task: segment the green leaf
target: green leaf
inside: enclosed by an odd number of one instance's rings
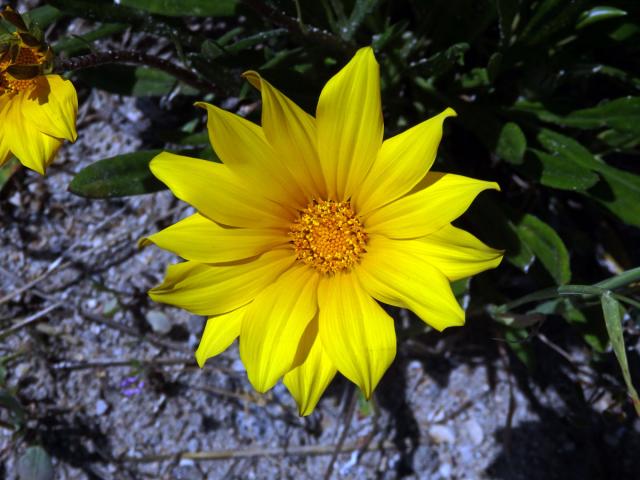
[[[162,150],[150,150],[121,155],[98,161],[86,167],[76,174],[69,186],[69,190],[76,195],[91,198],[108,198],[144,194],[166,189],[165,185],[154,177],[149,169],[149,162]]]
[[[25,419],[25,412],[19,400],[7,389],[0,389],[0,407],[4,408],[8,410],[11,421],[16,429],[20,429],[24,423]]]
[[[127,27],[127,25],[120,23],[107,23],[101,25],[95,29],[88,32],[80,36],[78,36],[63,38],[54,44],[53,48],[56,53],[60,53],[63,52],[70,56],[89,49],[91,48],[91,43],[95,41],[124,31]]]
[[[170,16],[190,16],[213,17],[230,16],[234,14],[237,6],[237,0],[182,0],[178,1],[172,0],[121,0],[120,3],[125,6],[135,8],[156,14]]]
[[[542,164],[543,169],[540,180],[543,185],[554,188],[575,191],[583,191],[595,185],[599,180],[599,176],[591,170],[571,161],[570,157],[558,155],[553,155],[534,149],[530,149],[535,154]]]
[[[505,339],[507,344],[515,354],[519,360],[523,362],[529,369],[533,369],[535,366],[535,359],[533,351],[530,341],[530,336],[526,329],[522,328],[507,328],[505,335]]]
[[[614,149],[619,150],[634,150],[640,143],[640,133],[637,134],[632,132],[620,132],[616,130],[610,129],[598,134],[598,138]]]
[[[93,87],[117,94],[142,97],[147,96],[161,96],[169,94],[175,86],[179,83],[177,79],[168,73],[157,69],[146,67],[137,67],[126,65],[105,65],[88,69],[78,72],[77,76]],[[198,91],[189,86],[182,84],[182,94],[193,95]]]
[[[550,130],[542,129],[538,137],[541,144],[552,153],[566,160],[598,173],[602,177],[600,181],[586,193],[590,197],[624,221],[632,225],[640,227],[640,176],[612,167],[596,158],[583,146],[575,140]]]
[[[571,277],[569,254],[562,240],[555,231],[547,224],[538,218],[530,214],[525,214],[516,225],[516,231],[521,241],[527,245],[550,274],[558,285],[567,284]]]
[[[512,35],[514,24],[514,20],[518,12],[519,3],[512,0],[497,0],[496,3],[498,13],[501,44],[508,45],[512,43]]]
[[[18,478],[21,480],[52,480],[54,476],[53,466],[49,455],[41,446],[33,446],[28,448],[24,454],[20,458],[18,462]]]
[[[626,11],[610,6],[598,6],[582,13],[576,25],[577,30],[587,26],[607,19],[619,17],[628,15]]]
[[[577,18],[585,2],[580,0],[569,2],[565,0],[542,0],[534,5],[534,14],[523,30],[521,37],[525,43],[531,45],[540,44],[547,40],[553,36],[561,33],[574,25]]]
[[[535,114],[541,120],[563,126],[584,129],[612,128],[618,131],[640,133],[640,97],[628,96],[604,102],[594,107],[575,111],[563,116],[550,112],[540,103],[523,101],[516,103],[515,109]]]
[[[502,159],[509,163],[518,165],[523,163],[524,155],[527,146],[526,137],[518,125],[512,122],[507,122],[502,128],[498,140],[496,148],[496,154]]]
[[[455,65],[464,65],[464,56],[466,52],[471,46],[467,43],[457,43],[442,51],[435,54],[423,61],[417,62],[412,65],[418,74],[424,77],[438,77],[446,73]]]
[[[63,17],[63,13],[58,9],[50,5],[44,5],[31,10],[23,16],[27,18],[30,23],[35,23],[39,28],[44,29],[54,22]]]
[[[611,292],[608,291],[601,296],[601,300],[603,312],[607,329],[613,350],[620,366],[629,395],[631,398],[635,409],[638,416],[640,416],[640,400],[632,382],[627,359],[622,329],[622,318],[624,311],[622,307],[617,300],[613,297]]]
[[[0,193],[13,175],[15,173],[19,170],[21,163],[14,157],[4,164],[5,165],[0,166]]]

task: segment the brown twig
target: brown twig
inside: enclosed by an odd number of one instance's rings
[[[341,451],[344,451],[343,446],[348,434],[357,403],[357,397],[355,388],[352,388],[350,395],[348,407],[345,415],[344,426],[339,439],[332,454],[330,461],[324,476],[324,480],[330,480],[336,460]]]
[[[108,50],[65,59],[57,59],[54,70],[60,72],[73,71],[108,64],[130,64],[148,66],[161,70],[173,76],[184,83],[202,91],[209,92],[220,93],[220,89],[217,85],[202,78],[199,74],[192,70],[181,67],[170,61],[159,57],[136,51],[122,50]]]
[[[55,370],[74,370],[93,369],[117,367],[130,367],[135,364],[157,366],[197,366],[196,361],[192,359],[184,359],[160,358],[158,359],[142,360],[136,359],[114,360],[109,360],[86,362],[59,362],[51,366]]]
[[[25,319],[21,322],[6,329],[0,332],[0,339],[12,334],[40,320],[52,311],[62,306],[64,304],[61,302],[57,302],[30,316]]]
[[[336,450],[337,445],[300,445],[300,446],[260,448],[236,449],[213,451],[189,452],[182,452],[158,454],[139,457],[124,457],[120,459],[122,462],[143,463],[148,463],[178,459],[189,459],[198,461],[217,460],[225,460],[237,458],[251,458],[267,456],[313,456],[332,455]],[[388,440],[384,442],[370,445],[366,451],[388,450],[392,450],[396,448],[394,444]],[[356,442],[341,446],[341,453],[348,453],[362,449],[362,442]]]

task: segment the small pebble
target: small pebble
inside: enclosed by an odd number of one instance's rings
[[[102,415],[108,410],[109,406],[104,400],[100,399],[96,402],[95,410],[96,414],[96,415],[100,416]]]
[[[150,325],[153,331],[160,334],[164,334],[168,333],[171,329],[171,324],[168,317],[162,312],[157,310],[150,310],[146,315],[146,320]]]
[[[455,437],[454,433],[452,429],[444,425],[434,425],[429,428],[428,434],[435,443],[452,443],[455,441]]]
[[[481,426],[479,424],[475,419],[470,419],[463,424],[471,441],[475,446],[481,445],[484,439],[484,433]]]

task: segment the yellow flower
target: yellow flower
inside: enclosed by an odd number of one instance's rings
[[[77,137],[75,123],[77,112],[77,95],[72,83],[57,75],[44,73],[51,67],[51,50],[29,33],[21,17],[7,6],[0,14],[1,18],[14,25],[16,32],[0,35],[0,166],[14,154],[23,165],[43,175],[46,168],[53,160],[64,140],[75,141]]]
[[[451,291],[450,282],[499,265],[503,253],[488,247],[470,234],[450,224],[465,211],[480,191],[499,188],[497,184],[451,174],[430,172],[442,134],[443,120],[456,114],[450,109],[384,142],[378,67],[371,48],[363,48],[322,90],[314,119],[253,71],[243,75],[262,94],[262,127],[209,104],[197,104],[207,110],[211,143],[224,165],[163,152],[151,161],[151,171],[181,199],[194,206],[199,212],[143,240],[175,253],[188,261],[169,266],[164,282],[149,292],[152,299],[209,317],[196,356],[199,365],[226,349],[239,336],[240,355],[253,386],[262,393],[282,379],[298,403],[300,415],[309,415],[337,371],[359,386],[368,399],[397,352],[394,322],[377,301],[411,310],[437,330],[464,324],[464,313]]]

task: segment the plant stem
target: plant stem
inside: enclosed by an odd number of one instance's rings
[[[351,55],[355,50],[354,46],[344,43],[337,37],[316,27],[302,24],[298,19],[290,17],[284,13],[274,8],[261,0],[243,0],[241,1],[259,15],[265,18],[275,25],[285,28],[291,33],[307,41],[317,43],[321,43],[335,51],[339,51],[345,54]]]
[[[194,71],[179,66],[172,62],[162,58],[144,53],[135,51],[121,50],[109,50],[101,52],[96,52],[81,56],[64,59],[57,59],[54,71],[60,72],[73,71],[108,64],[130,64],[148,66],[161,70],[173,76],[177,79],[199,90],[208,92],[221,93],[218,86],[204,79]]]
[[[498,307],[498,312],[503,313],[528,303],[556,298],[559,296],[575,295],[588,296],[599,296],[609,290],[621,287],[640,280],[640,266],[592,285],[564,285],[556,287],[548,288],[526,295],[520,298],[502,305]],[[620,295],[615,295],[620,300],[634,306],[638,307],[638,302],[628,297]]]

